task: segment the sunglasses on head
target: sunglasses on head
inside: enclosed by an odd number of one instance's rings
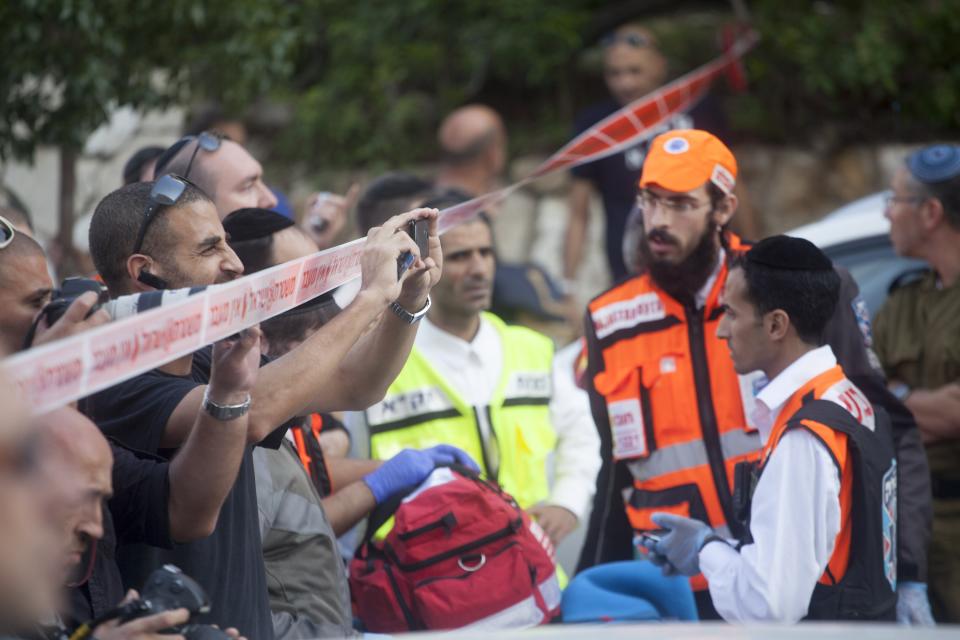
[[[616,34],[612,33],[603,37],[600,41],[601,47],[608,48],[616,44],[626,44],[634,48],[642,48],[652,46],[651,40],[642,34],[636,33]]]
[[[139,253],[142,247],[148,227],[156,216],[163,208],[175,205],[190,183],[186,179],[173,175],[164,175],[156,181],[150,193],[149,200],[132,253]]]
[[[155,169],[155,174],[160,175],[169,163],[176,157],[185,146],[195,141],[197,141],[183,175],[184,178],[189,178],[196,157],[200,149],[210,152],[218,150],[226,136],[217,132],[204,131],[198,135],[189,135],[182,138],[169,147],[158,159]]]
[[[5,218],[0,215],[0,249],[4,249],[11,244],[15,236],[15,226]]]

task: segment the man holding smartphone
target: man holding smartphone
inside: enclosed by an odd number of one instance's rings
[[[482,215],[446,232],[441,240],[445,257],[444,272],[434,291],[434,302],[417,337],[410,358],[384,398],[363,413],[371,457],[386,460],[406,448],[420,449],[446,443],[464,450],[538,521],[555,545],[574,530],[590,502],[599,465],[599,439],[586,402],[573,395],[554,393],[555,370],[552,343],[547,337],[523,327],[509,326],[486,310],[491,304],[495,259],[489,219]],[[464,193],[449,189],[427,200],[425,206],[444,209],[469,199]],[[548,468],[552,459],[555,479],[550,484]]]

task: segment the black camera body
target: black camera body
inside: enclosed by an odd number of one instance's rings
[[[150,574],[141,592],[141,598],[122,606],[118,617],[121,622],[182,608],[187,609],[191,615],[210,612],[210,602],[203,588],[194,580],[182,572],[178,567],[168,564]],[[189,640],[220,640],[229,637],[224,631],[210,625],[188,624],[178,631]]]

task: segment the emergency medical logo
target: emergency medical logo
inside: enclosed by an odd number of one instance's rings
[[[711,182],[713,183],[725,193],[730,194],[734,190],[735,184],[735,178],[731,172],[719,164],[715,164],[711,177]]]
[[[893,591],[896,591],[897,576],[896,571],[897,550],[896,548],[897,532],[897,462],[893,458],[890,468],[885,474],[882,481],[882,536],[884,573]]]
[[[678,136],[669,139],[664,143],[663,148],[665,152],[674,155],[678,155],[687,152],[689,149],[689,141],[682,137]]]
[[[641,405],[637,397],[608,403],[607,408],[612,434],[613,456],[615,460],[620,460],[646,456],[648,452]]]

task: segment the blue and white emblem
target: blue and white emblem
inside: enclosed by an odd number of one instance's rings
[[[884,573],[891,586],[892,591],[896,591],[897,573],[897,463],[894,458],[889,469],[884,475],[882,485],[882,536]]]

